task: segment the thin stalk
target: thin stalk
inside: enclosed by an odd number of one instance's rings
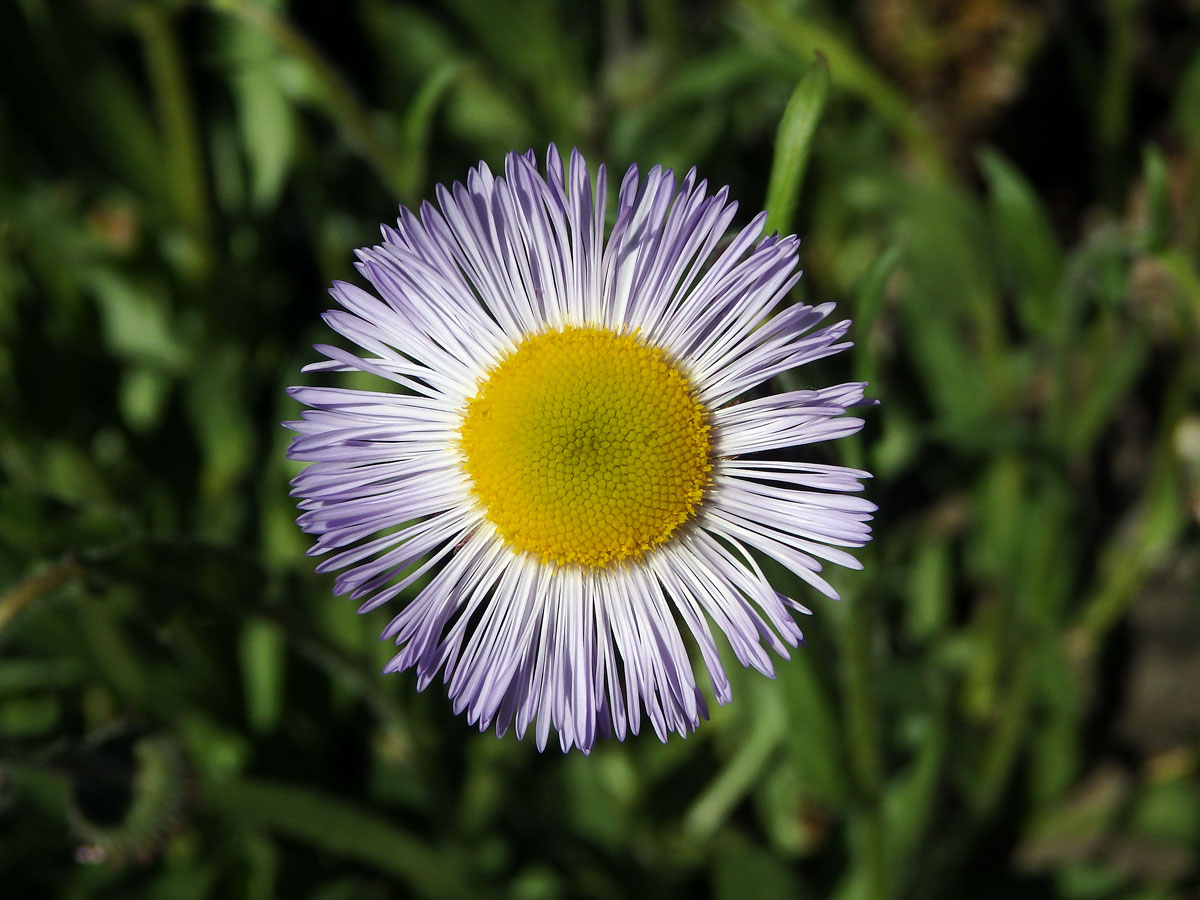
[[[860,803],[857,817],[863,840],[862,853],[867,875],[868,897],[881,899],[887,896],[887,869],[880,798],[883,779],[877,710],[872,688],[873,682],[870,651],[872,609],[867,595],[861,595],[850,600],[844,632],[845,670],[844,690],[846,713],[846,737]]]
[[[207,258],[210,220],[204,166],[192,102],[178,42],[173,32],[167,10],[157,5],[147,4],[140,7],[134,19],[141,40],[150,82],[154,94],[166,161],[167,191],[181,220]]]
[[[973,798],[974,814],[977,821],[982,822],[991,816],[1008,782],[1026,729],[1033,696],[1034,653],[1031,639],[1017,659],[1010,677],[1009,689],[1002,699],[997,717],[998,727],[990,737],[976,776],[976,788]]]
[[[1071,647],[1078,659],[1089,659],[1096,653],[1111,630],[1126,612],[1147,578],[1177,543],[1187,524],[1187,513],[1172,441],[1176,426],[1190,407],[1192,394],[1186,373],[1181,372],[1168,388],[1163,417],[1165,424],[1160,433],[1144,492],[1126,527],[1114,534],[1102,551],[1095,588],[1084,602],[1082,611],[1070,634]]]
[[[696,799],[684,817],[684,831],[694,840],[707,840],[719,829],[737,804],[751,789],[780,746],[786,734],[787,713],[778,692],[757,687],[756,719],[749,734],[737,753]]]

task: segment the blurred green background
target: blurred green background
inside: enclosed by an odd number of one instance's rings
[[[1200,8],[1196,0],[857,0],[660,1],[451,0],[447,2],[8,0],[0,4],[0,896],[75,898],[706,897],[1184,899],[1200,892]],[[864,573],[834,573],[844,602],[815,601],[806,647],[771,680],[733,668],[735,699],[689,740],[605,742],[587,759],[473,733],[436,687],[419,696],[410,675],[382,677],[384,611],[361,618],[312,571],[287,493],[285,389],[327,334],[319,319],[331,278],[353,279],[352,249],[378,239],[377,225],[477,164],[553,140],[611,168],[666,163],[732,186],[744,222],[772,196],[773,224],[804,236],[802,298],[837,301],[854,320],[855,351],[783,384],[867,378],[881,403],[860,437],[825,452],[877,473],[868,493],[881,507]],[[779,571],[779,587],[809,596]]]

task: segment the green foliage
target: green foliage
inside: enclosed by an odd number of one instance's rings
[[[818,124],[826,104],[829,90],[829,68],[823,57],[818,57],[803,75],[783,113],[776,137],[771,174],[767,190],[766,205],[769,215],[766,227],[768,231],[790,233],[796,202]]]
[[[1200,53],[1131,1],[1050,17],[1026,3],[891,4],[892,19],[824,0],[571,4],[540,0],[311,4],[274,0],[23,2],[0,5],[0,689],[0,893],[11,897],[246,898],[503,897],[929,898],[1030,896],[1106,900],[1187,896],[1200,881],[1200,726],[1195,699],[1200,554]],[[881,403],[841,461],[870,468],[880,514],[864,572],[832,575],[844,602],[816,602],[805,645],[769,681],[728,661],[735,699],[693,737],[661,745],[650,735],[567,757],[472,732],[434,687],[418,695],[410,675],[382,676],[384,611],[358,618],[313,571],[288,493],[283,421],[298,411],[283,393],[326,334],[319,317],[330,278],[353,279],[352,254],[401,203],[416,204],[478,162],[553,140],[615,170],[662,162],[731,186],[745,222],[765,193],[771,225],[804,236],[804,297],[837,300],[854,321],[854,354],[787,383],[863,377]],[[113,783],[141,791],[137,834],[110,829]],[[992,93],[960,96],[982,66]],[[782,590],[807,596],[784,571],[771,570]],[[992,109],[969,123],[952,111]]]

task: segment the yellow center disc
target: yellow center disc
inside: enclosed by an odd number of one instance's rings
[[[474,494],[507,544],[549,562],[600,567],[638,556],[663,541],[692,516],[701,500],[711,467],[708,416],[683,372],[662,349],[646,344],[634,336],[591,327],[572,327],[528,336],[489,372],[465,410],[459,441]]]

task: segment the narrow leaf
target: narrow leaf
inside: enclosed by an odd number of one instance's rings
[[[816,59],[804,73],[783,113],[776,136],[774,157],[765,206],[768,211],[767,230],[789,233],[793,224],[793,217],[804,174],[810,155],[816,128],[828,97],[830,78],[829,69],[824,57],[818,54]]]

